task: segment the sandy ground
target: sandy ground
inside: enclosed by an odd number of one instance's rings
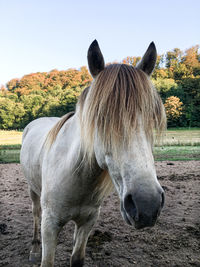
[[[87,246],[85,266],[100,267],[106,267],[110,266],[121,267],[131,266],[150,267],[175,267],[200,266],[200,161],[191,161],[189,162],[156,162],[158,178],[166,193],[166,203],[157,225],[153,228],[138,231],[126,225],[121,216],[119,209],[119,201],[117,195],[114,193],[105,200],[101,210],[101,214],[96,225],[93,230]],[[26,267],[31,265],[28,261],[32,235],[32,226],[31,203],[28,195],[27,184],[22,174],[19,164],[2,164],[0,167],[0,266],[19,267]],[[72,248],[73,223],[68,223],[60,234],[57,248],[55,266],[69,266],[69,259]]]

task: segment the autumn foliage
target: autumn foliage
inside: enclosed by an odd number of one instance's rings
[[[183,104],[178,97],[174,96],[171,96],[167,98],[164,104],[166,112],[167,118],[169,120],[174,121],[172,122],[176,121],[175,122],[179,119],[182,114],[182,110],[183,110],[182,106]]]
[[[0,129],[23,129],[31,120],[44,116],[61,116],[70,111],[74,110],[78,98],[83,89],[89,85],[92,79],[86,67],[83,67],[78,70],[74,69],[59,71],[55,69],[49,72],[39,72],[26,75],[20,79],[12,79],[5,86],[1,86],[0,91]],[[164,103],[168,120],[168,126],[200,127],[200,62],[199,45],[190,48],[185,51],[176,48],[162,55],[158,55],[155,69],[152,76],[152,80]],[[123,63],[135,66],[141,58],[136,56],[129,56],[122,60]]]
[[[12,128],[24,128],[31,120],[44,116],[61,116],[74,109],[78,97],[84,88],[89,85],[92,79],[86,67],[83,67],[79,70],[71,69],[64,71],[53,70],[49,72],[33,73],[25,76],[20,79],[13,79],[7,83],[7,88],[3,88],[0,91],[0,128],[7,129]]]

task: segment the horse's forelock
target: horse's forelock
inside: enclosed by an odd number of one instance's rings
[[[153,86],[148,76],[142,71],[129,65],[121,64],[113,64],[107,66],[96,78],[93,82],[89,90],[85,95],[80,98],[80,110],[81,132],[83,146],[86,154],[92,156],[94,147],[94,142],[95,130],[97,133],[101,140],[105,150],[110,150],[115,151],[123,145],[127,145],[133,136],[133,132],[138,128],[140,117],[147,137],[153,140],[153,129],[155,128],[159,134],[161,132],[165,129],[166,122],[166,118],[162,102],[157,92]]]

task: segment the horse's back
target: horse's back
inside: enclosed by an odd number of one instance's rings
[[[35,120],[31,122],[25,127],[22,138],[22,146],[20,156],[20,160],[24,174],[32,190],[39,195],[41,191],[41,172],[44,149],[44,144],[47,135],[49,131],[55,124],[60,118],[54,117],[46,117],[40,118]]]
[[[28,132],[33,131],[37,131],[39,128],[38,134],[41,135],[44,133],[42,132],[48,132],[53,126],[60,118],[56,117],[43,117],[36,119],[30,122],[24,129],[22,139],[22,145],[23,143],[25,138]]]

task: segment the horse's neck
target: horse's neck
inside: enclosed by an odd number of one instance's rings
[[[66,122],[60,130],[56,138],[55,142],[50,150],[47,158],[49,163],[49,171],[55,163],[60,165],[59,169],[62,169],[61,175],[65,174],[63,175],[73,182],[71,183],[76,185],[76,187],[81,186],[81,191],[83,190],[88,197],[91,197],[99,203],[105,194],[103,193],[107,191],[107,181],[109,181],[107,178],[107,171],[101,169],[98,164],[94,155],[91,161],[84,154],[81,149],[81,134],[80,127],[79,114],[76,114]]]
[[[90,176],[95,175],[99,175],[103,171],[99,166],[94,155],[92,159],[90,161],[83,151],[81,147],[81,131],[80,127],[79,114],[76,113],[61,129],[61,132],[59,138],[60,138],[60,142],[59,146],[61,147],[65,147],[65,152],[70,154],[66,155],[71,159],[73,159],[73,167],[74,171],[79,172],[79,176],[82,173],[86,173]]]
[[[88,185],[95,193],[98,199],[98,201],[103,198],[103,197],[108,190],[108,185],[110,188],[110,183],[106,182],[109,181],[108,177],[108,173],[107,171],[100,168],[95,157],[95,153],[91,159],[88,159],[87,155],[85,155],[81,149],[81,133],[79,119],[78,114],[76,114],[76,115],[72,121],[73,125],[72,129],[74,129],[74,133],[73,137],[77,143],[76,147],[77,151],[75,153],[79,156],[76,159],[73,170],[76,177],[80,178],[84,183]]]

